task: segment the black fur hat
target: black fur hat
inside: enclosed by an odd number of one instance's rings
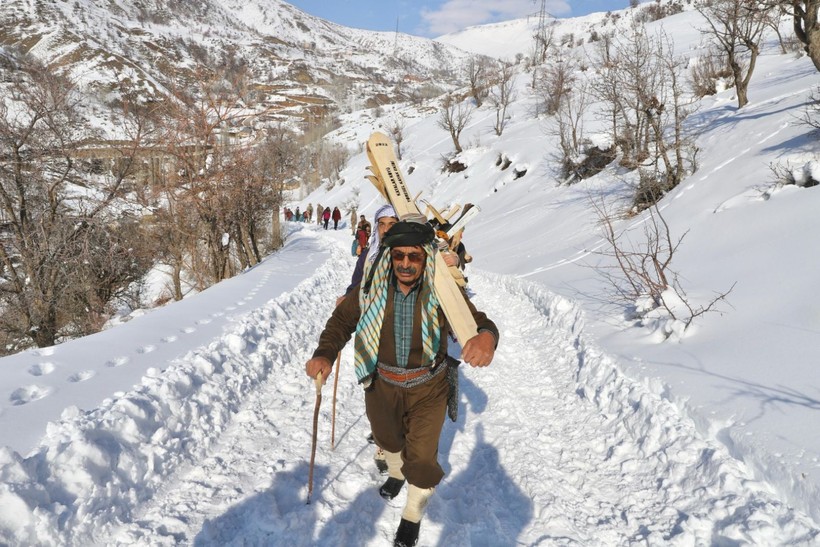
[[[420,222],[415,219],[406,219],[398,222],[391,227],[385,235],[383,239],[382,244],[387,247],[408,246],[420,246],[433,241],[435,234],[433,227],[427,222]]]

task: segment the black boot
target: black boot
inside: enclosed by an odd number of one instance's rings
[[[405,480],[394,478],[389,476],[385,483],[380,487],[379,494],[384,498],[388,500],[394,499],[399,493],[405,482]]]
[[[417,544],[420,526],[420,523],[414,523],[402,518],[396,533],[394,540],[394,547],[412,547]]]

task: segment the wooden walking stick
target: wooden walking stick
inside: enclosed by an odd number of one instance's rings
[[[310,500],[313,488],[313,476],[317,439],[318,418],[321,401],[322,377],[322,372],[320,371],[316,376],[315,380],[316,392],[316,398],[314,410],[311,454],[309,468],[307,504],[310,504]]]
[[[337,391],[340,368],[341,352],[339,352],[337,359],[336,366],[334,384],[332,404],[332,417],[331,440],[331,449],[335,451],[335,425],[336,409]]]

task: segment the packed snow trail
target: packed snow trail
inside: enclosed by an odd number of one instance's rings
[[[497,322],[503,337],[493,364],[484,370],[462,365],[459,422],[445,424],[439,456],[447,474],[432,500],[421,528],[420,545],[621,545],[810,544],[818,535],[817,525],[780,502],[768,486],[755,482],[744,465],[731,457],[725,447],[701,438],[692,423],[664,398],[661,388],[631,381],[584,338],[582,316],[572,304],[522,280],[469,271],[475,304]],[[229,427],[203,458],[186,465],[124,525],[106,524],[89,538],[98,543],[125,545],[390,545],[406,494],[387,504],[376,492],[383,479],[374,468],[361,390],[355,384],[349,347],[343,352],[338,396],[335,451],[329,448],[333,377],[324,386],[312,503],[305,505],[315,388],[302,370],[337,296],[348,281],[350,257],[338,245],[324,271],[289,295],[287,305],[277,301],[264,316],[287,322],[288,328],[272,331],[277,342],[265,342],[273,368],[266,381],[243,402]]]

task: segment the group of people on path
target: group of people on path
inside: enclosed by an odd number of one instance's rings
[[[359,258],[345,295],[340,298],[319,339],[317,348],[305,365],[306,375],[315,379],[320,373],[323,383],[329,378],[335,358],[354,334],[354,366],[358,381],[364,389],[366,413],[377,450],[377,465],[381,461],[388,475],[378,492],[386,500],[394,499],[407,483],[407,498],[394,539],[394,547],[416,546],[424,510],[445,472],[437,461],[439,440],[446,414],[454,421],[457,404],[458,361],[448,355],[448,340],[451,328],[437,298],[433,285],[435,254],[441,252],[435,242],[435,230],[423,215],[400,219],[389,204],[376,211],[375,231],[362,214],[356,230]],[[462,289],[462,294],[478,327],[478,333],[468,340],[460,340],[462,360],[476,368],[491,364],[499,339],[499,329],[485,314],[477,310]],[[444,252],[443,257],[448,266],[460,266],[457,253]]]
[[[316,211],[316,218],[317,224],[322,225],[326,231],[329,225],[330,220],[333,220],[333,227],[336,231],[343,215],[338,207],[329,208],[331,207],[324,208],[321,204],[317,204]],[[314,209],[310,202],[302,213],[297,205],[295,212],[288,207],[285,207],[283,213],[286,221],[307,222],[312,222]]]

